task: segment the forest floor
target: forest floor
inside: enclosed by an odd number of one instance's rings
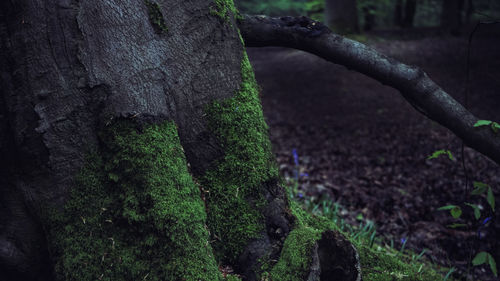
[[[357,224],[359,216],[375,222],[378,234],[388,243],[393,240],[398,249],[401,245],[401,239],[407,239],[406,247],[418,253],[427,248],[425,255],[439,264],[456,267],[463,275],[472,256],[479,251],[491,252],[500,266],[500,217],[491,213],[485,199],[467,195],[460,140],[446,129],[415,111],[397,91],[365,76],[301,51],[281,48],[249,48],[248,52],[260,86],[264,111],[270,130],[270,135],[283,178],[293,179],[295,171],[301,172],[299,189],[306,197],[314,199],[326,195],[346,208],[341,214],[348,223]],[[405,63],[419,66],[446,91],[463,103],[465,98],[468,33],[461,37],[441,36],[422,36],[417,33],[402,36],[392,32],[381,32],[361,37],[368,45]],[[494,28],[482,26],[472,40],[468,109],[481,119],[500,121],[500,25]],[[468,147],[464,150],[469,192],[473,181],[480,181],[491,185],[500,203],[500,168],[494,163]],[[441,206],[455,204],[463,206],[463,202],[478,203],[483,209],[480,221],[474,219],[472,208],[464,206],[462,219],[454,220],[448,212],[436,210]],[[474,278],[481,280],[496,280],[487,266],[473,269]],[[444,155],[432,160],[427,159],[433,152],[441,149],[450,150],[454,157],[453,161]],[[454,222],[468,224],[466,229],[446,227]],[[294,165],[293,149],[298,153],[299,166]],[[495,217],[485,225],[480,224],[488,216]]]

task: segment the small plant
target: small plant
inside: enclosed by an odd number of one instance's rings
[[[360,258],[366,263],[365,271],[368,272],[368,276],[381,276],[396,280],[425,280],[440,280],[445,273],[438,270],[427,261],[420,261],[427,250],[425,249],[418,255],[410,250],[405,250],[406,244],[408,240],[406,237],[401,239],[401,247],[399,250],[394,248],[394,241],[391,240],[391,247],[383,242],[383,238],[378,236],[374,222],[365,218],[361,213],[355,217],[359,224],[352,226],[344,221],[342,215],[347,213],[346,209],[339,203],[334,201],[327,195],[319,197],[313,196],[309,196],[300,190],[299,181],[300,180],[308,177],[307,173],[301,173],[303,167],[300,166],[297,150],[293,148],[292,153],[294,166],[293,171],[293,176],[285,176],[286,182],[286,187],[289,199],[294,201],[293,204],[297,204],[306,211],[314,215],[323,217],[334,223],[329,227],[334,227],[342,233],[359,249],[363,249],[366,254],[360,254]],[[401,267],[393,268],[387,271],[381,271],[379,266],[372,267],[371,260],[375,258],[377,259],[382,257],[392,261],[405,262],[412,265],[410,270],[401,270]],[[430,272],[434,272],[433,274],[442,274],[440,278],[434,278],[438,275],[436,275],[431,279],[425,276]],[[268,276],[262,276],[262,280],[270,280]],[[375,279],[378,280],[390,280],[388,279]]]
[[[428,160],[437,158],[441,155],[447,155],[450,160],[454,160],[454,158],[451,152],[452,151],[442,149],[434,152],[427,158]]]
[[[475,267],[476,266],[484,264],[489,264],[491,270],[495,276],[498,276],[496,265],[496,263],[492,255],[487,252],[482,251],[477,254],[472,261],[472,263]]]
[[[494,133],[498,133],[500,129],[500,124],[496,122],[488,120],[478,120],[474,125],[474,127],[490,126],[490,127]]]
[[[412,256],[412,260],[414,261],[417,261],[421,259],[428,249],[424,249],[420,252],[421,253],[417,255],[413,254]]]
[[[401,248],[398,254],[401,253],[403,253],[407,242],[407,238],[401,238]]]
[[[478,225],[477,230],[478,238],[481,239],[481,231],[487,224],[493,216],[489,216],[481,220],[481,215],[482,205],[467,202],[463,202],[456,205],[452,204],[440,207],[436,210],[441,211],[449,211],[451,216],[455,219],[460,219],[463,213],[461,206],[467,206],[472,209],[474,217],[477,222],[476,225]],[[472,183],[474,188],[470,193],[470,196],[482,197],[485,193],[486,200],[493,214],[495,211],[495,198],[491,186],[482,182],[476,181]],[[472,266],[477,266],[485,264],[488,264],[493,274],[497,277],[498,275],[495,261],[492,255],[483,251],[476,254],[472,261]],[[473,127],[486,126],[491,126],[492,130],[497,133],[500,126],[498,123],[485,120],[479,120]],[[450,160],[454,160],[453,156],[449,150],[437,150],[427,159],[432,159],[436,158],[440,155],[447,154]],[[454,223],[446,226],[452,228],[456,228],[467,227],[467,224],[461,223]],[[447,275],[448,276],[453,273],[453,267]]]
[[[452,267],[448,272],[444,278],[443,281],[447,281],[451,275],[452,273],[456,271],[456,268]]]

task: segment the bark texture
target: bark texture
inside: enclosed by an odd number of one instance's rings
[[[290,208],[286,194],[279,184],[258,94],[258,89],[233,16],[235,10],[232,1],[178,0],[75,0],[35,1],[0,1],[0,150],[3,160],[0,164],[0,271],[4,280],[222,280],[222,274],[217,265],[230,267],[245,280],[258,280],[264,274],[273,274],[276,280],[310,276],[309,280],[320,280],[320,271],[336,265],[324,262],[322,247],[346,248],[350,263],[339,265],[347,274],[345,280],[360,279],[359,261],[353,245],[341,235],[322,237],[322,233],[333,229],[333,225],[315,226],[302,223]],[[296,266],[291,268],[286,260],[291,258]],[[308,248],[296,241],[307,241]]]
[[[468,111],[435,83],[421,70],[416,67],[403,64],[393,59],[378,53],[373,49],[358,42],[340,36],[333,33],[324,25],[304,17],[291,17],[273,18],[262,16],[245,16],[239,23],[240,30],[247,46],[261,47],[266,46],[280,46],[298,49],[314,54],[334,63],[340,64],[371,77],[400,91],[404,98],[417,110],[429,118],[449,129],[464,141],[466,145],[470,146],[500,164],[500,136],[488,126],[473,127],[479,119]]]
[[[1,265],[3,270],[46,280],[47,275],[40,275],[41,268],[47,269],[47,250],[40,214],[43,205],[50,204],[60,206],[69,198],[69,192],[75,184],[75,176],[84,164],[85,156],[91,147],[100,147],[99,131],[117,120],[129,119],[135,122],[159,123],[165,120],[175,121],[183,148],[194,173],[201,176],[224,152],[220,143],[208,128],[205,109],[211,102],[232,97],[241,85],[241,63],[244,50],[235,25],[217,16],[212,12],[224,7],[208,1],[159,1],[150,8],[150,1],[77,1],[61,0],[57,1],[2,1],[0,5],[1,56],[0,60],[1,88],[0,117],[2,159],[2,190]],[[163,23],[168,31],[158,28],[158,22]]]

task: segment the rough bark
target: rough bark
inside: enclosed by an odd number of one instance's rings
[[[246,16],[238,23],[246,46],[260,47],[267,46],[280,46],[298,49],[317,55],[331,62],[343,65],[350,69],[360,72],[400,91],[402,95],[416,110],[450,130],[465,142],[465,144],[478,151],[500,164],[500,136],[488,127],[473,127],[479,119],[468,111],[435,83],[421,70],[414,66],[409,66],[381,54],[371,48],[360,43],[335,34],[322,24],[303,17],[295,18],[291,17],[273,18],[262,16]]]
[[[334,30],[340,33],[355,33],[359,32],[357,5],[356,0],[325,0],[325,22],[328,26]]]
[[[279,184],[253,73],[237,29],[232,1],[130,0],[0,1],[0,150],[3,160],[0,164],[0,269],[5,280],[142,280],[222,280],[218,265],[231,267],[246,280],[257,280],[267,273],[272,279],[337,280],[361,280],[360,260],[357,251],[346,238],[332,230],[336,227],[327,219],[309,215],[288,200],[283,188]],[[399,89],[416,107],[454,131],[468,142],[480,147],[498,162],[498,147],[487,128],[475,129],[471,125],[476,119],[428,79],[422,72],[389,59],[360,44],[332,34],[324,25],[302,18],[246,17],[239,25],[248,45],[282,45],[307,50],[367,74]],[[380,256],[370,252],[370,264],[377,267]],[[384,260],[379,263],[381,267],[397,262]]]
[[[187,158],[195,174],[202,175],[214,161],[224,153],[207,126],[207,120],[203,118],[205,107],[213,101],[232,97],[241,84],[241,65],[243,49],[235,26],[210,13],[219,7],[208,1],[160,1],[158,6],[164,13],[163,20],[169,31],[162,32],[151,18],[151,13],[145,1],[61,1],[1,1],[1,59],[2,136],[8,136],[1,146],[9,160],[2,161],[2,172],[11,175],[2,180],[2,231],[1,255],[3,269],[38,275],[36,264],[46,265],[43,245],[44,237],[40,224],[40,205],[54,204],[60,206],[69,196],[69,192],[74,184],[74,177],[83,165],[89,147],[100,147],[99,130],[118,119],[151,120],[155,123],[174,119]],[[13,259],[29,258],[31,262],[17,263]],[[13,264],[25,264],[25,268],[14,268]]]
[[[320,239],[319,235],[328,229],[318,229],[296,223],[283,188],[278,184],[277,173],[258,96],[258,89],[233,16],[233,1],[133,0],[74,0],[36,1],[0,1],[0,151],[2,155],[0,166],[0,270],[3,280],[142,280],[220,280],[222,276],[217,265],[232,267],[247,280],[256,280],[265,266],[282,279],[291,270],[318,280],[320,265],[325,270],[335,264],[325,264],[321,257],[322,246],[341,248],[348,245],[351,264],[341,264],[342,270],[350,274],[346,280],[360,279],[359,261],[350,243],[342,236]],[[288,253],[307,268],[274,269],[284,244],[292,245]],[[305,249],[288,238],[293,230],[294,238],[318,244],[312,249]],[[302,229],[307,234],[312,231],[318,237],[300,236]]]

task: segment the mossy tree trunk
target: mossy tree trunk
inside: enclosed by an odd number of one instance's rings
[[[0,150],[2,157],[0,169],[0,270],[3,278],[16,280],[219,280],[223,278],[222,269],[230,268],[246,280],[255,280],[265,275],[275,280],[322,280],[331,266],[342,280],[359,280],[356,251],[343,237],[327,230],[328,226],[308,217],[307,223],[290,207],[282,187],[278,183],[278,175],[272,154],[254,77],[235,23],[233,0],[86,0],[20,1],[0,1]],[[335,255],[324,255],[325,249],[335,249]]]

